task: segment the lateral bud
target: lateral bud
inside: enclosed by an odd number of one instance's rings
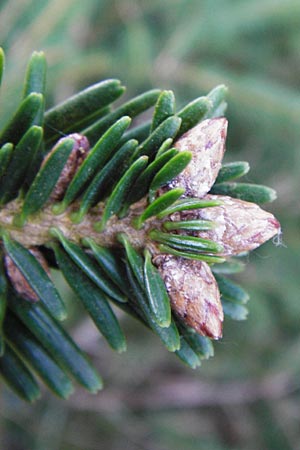
[[[175,148],[180,151],[190,151],[193,155],[192,160],[184,170],[173,180],[167,185],[171,188],[180,186],[185,188],[185,196],[201,198],[210,190],[216,178],[221,167],[221,163],[225,150],[225,144],[227,132],[227,121],[224,117],[204,120],[188,131],[175,142]]]
[[[222,337],[222,333],[223,311],[220,299],[220,294],[217,283],[208,265],[202,261],[184,259],[169,255],[157,255],[153,261],[157,267],[165,283],[170,300],[173,312],[177,315],[190,327],[200,334],[214,339],[218,339]]]

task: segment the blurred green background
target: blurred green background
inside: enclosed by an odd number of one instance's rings
[[[139,0],[86,0],[82,2],[70,0],[1,0],[0,5],[0,42],[6,53],[6,70],[1,99],[1,121],[16,107],[27,59],[33,50],[45,50],[48,62],[48,107],[91,83],[109,77],[120,78],[127,87],[127,98],[151,87],[174,89],[179,106],[224,82],[229,88],[229,130],[226,161],[248,160],[252,169],[245,181],[267,184],[278,191],[278,200],[267,207],[282,221],[283,243],[279,247],[270,242],[251,255],[246,271],[235,278],[251,293],[247,322],[226,321],[223,341],[215,345],[215,356],[196,371],[186,368],[173,356],[165,351],[153,335],[128,318],[121,319],[128,338],[128,352],[122,356],[111,353],[90,322],[73,319],[72,334],[77,342],[91,354],[105,381],[105,390],[95,398],[79,389],[69,401],[58,400],[46,392],[36,405],[25,405],[3,387],[0,396],[0,448],[4,450],[207,450],[300,449],[300,286],[298,273],[300,265],[300,207],[299,184],[300,160],[300,0]]]

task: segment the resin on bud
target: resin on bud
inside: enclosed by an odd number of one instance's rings
[[[26,279],[9,255],[5,255],[4,260],[6,271],[12,285],[16,292],[23,298],[33,303],[34,303],[40,300],[36,293],[31,287]],[[47,274],[50,278],[50,270],[48,264],[46,260],[42,254],[36,247],[31,247],[33,248],[29,248],[30,253],[36,258]]]
[[[65,139],[73,139],[74,143],[73,148],[69,157],[62,171],[54,189],[50,196],[50,200],[53,201],[61,200],[63,197],[70,183],[77,171],[80,166],[83,162],[87,155],[90,149],[89,141],[85,136],[77,133],[75,133],[66,136],[58,141],[53,149],[48,153],[42,164],[43,166],[47,160],[61,141]]]
[[[200,334],[214,339],[218,339],[222,337],[222,324],[224,316],[220,299],[220,295],[217,283],[207,263],[200,261],[186,259],[168,255],[159,255],[154,258],[154,262],[158,269],[165,283],[170,300],[173,312],[190,327]]]

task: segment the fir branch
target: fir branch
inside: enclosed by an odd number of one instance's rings
[[[98,392],[103,382],[85,355],[78,347],[59,322],[68,313],[51,279],[49,267],[53,266],[60,271],[112,349],[122,353],[126,348],[125,336],[110,304],[115,305],[144,324],[158,336],[165,347],[194,369],[214,353],[211,340],[221,338],[224,313],[238,320],[245,319],[248,296],[241,286],[231,281],[226,275],[240,271],[241,263],[233,259],[238,253],[256,248],[279,231],[279,224],[273,216],[247,200],[258,202],[271,201],[275,198],[274,191],[263,186],[234,182],[250,169],[245,161],[222,165],[225,144],[227,123],[226,118],[215,118],[225,109],[227,89],[223,85],[176,111],[175,94],[171,91],[151,90],[114,108],[113,102],[125,91],[118,80],[106,80],[84,90],[44,113],[46,64],[43,53],[34,53],[29,61],[21,100],[16,112],[0,133],[0,225],[1,247],[0,300],[0,375],[19,396],[32,402],[40,393],[32,371],[59,396],[65,398],[73,391],[70,376],[91,392]],[[132,119],[153,106],[154,110],[152,121],[130,127]],[[51,148],[61,132],[70,134],[61,139]],[[3,57],[1,52],[1,75]]]

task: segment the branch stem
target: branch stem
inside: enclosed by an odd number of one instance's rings
[[[129,214],[125,217],[120,219],[115,216],[111,217],[105,228],[102,232],[97,232],[94,228],[94,224],[100,220],[104,209],[101,203],[89,211],[82,222],[76,224],[71,220],[72,214],[78,207],[73,205],[60,215],[54,215],[52,211],[52,204],[48,205],[39,213],[28,218],[27,222],[22,227],[18,227],[15,220],[21,213],[22,202],[18,199],[7,204],[0,211],[0,228],[7,230],[13,239],[26,247],[38,246],[45,245],[53,239],[49,231],[53,227],[60,229],[66,238],[78,244],[85,238],[92,238],[97,244],[108,247],[120,245],[117,240],[116,236],[120,233],[126,233],[135,248],[144,248],[147,244],[150,245],[150,241],[147,235],[150,229],[154,227],[161,228],[161,222],[154,218],[146,222],[144,227],[138,230],[132,226],[133,221],[138,217],[145,208],[145,200],[136,204],[129,210]]]

